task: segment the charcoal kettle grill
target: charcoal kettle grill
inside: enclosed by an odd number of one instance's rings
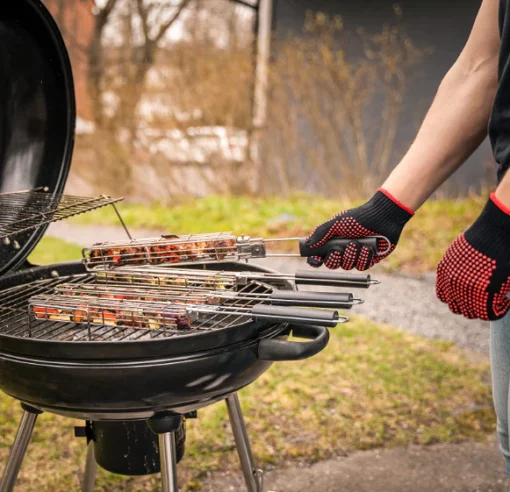
[[[42,411],[84,420],[87,424],[76,432],[87,437],[89,445],[82,490],[92,492],[97,464],[116,473],[136,475],[161,472],[163,492],[177,491],[176,464],[183,452],[183,417],[192,418],[198,409],[225,399],[248,491],[261,491],[261,473],[254,464],[237,392],[263,374],[274,361],[301,360],[319,353],[329,342],[328,328],[345,319],[332,310],[311,311],[307,306],[312,297],[294,295],[299,276],[304,284],[318,283],[319,275],[296,275],[296,280],[259,266],[231,262],[192,264],[186,278],[193,279],[215,272],[233,284],[244,283],[243,310],[204,312],[183,330],[159,322],[158,326],[141,326],[133,313],[133,323],[98,323],[89,309],[86,323],[81,319],[56,319],[50,305],[40,317],[33,299],[47,302],[67,284],[85,291],[101,278],[81,261],[39,267],[28,264],[27,257],[39,241],[49,223],[104,206],[115,206],[117,199],[104,196],[89,199],[62,195],[70,165],[74,136],[75,112],[74,88],[67,50],[54,20],[39,0],[19,0],[0,4],[0,389],[21,402],[24,413],[0,483],[0,492],[12,492],[38,416]],[[370,286],[371,278],[326,274],[321,285]],[[122,428],[129,428],[149,444],[151,451],[134,449],[128,457],[120,444],[133,445]],[[151,268],[151,274],[165,278],[172,268]],[[288,341],[290,333],[309,340],[305,342]],[[142,266],[130,274],[137,277],[144,274]],[[222,294],[230,303],[238,294]],[[341,303],[351,303],[352,296],[343,297]],[[109,307],[100,316],[116,310]]]

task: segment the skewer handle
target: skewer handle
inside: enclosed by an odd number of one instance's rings
[[[351,309],[354,301],[354,296],[350,293],[311,292],[291,291],[274,291],[270,297],[273,305],[290,306],[304,306],[318,308]]]
[[[298,270],[295,274],[295,281],[296,285],[317,285],[333,287],[367,288],[371,285],[379,282],[375,280],[371,280],[371,275],[338,273],[333,271],[317,270],[319,271],[307,270]]]
[[[344,251],[351,242],[356,242],[373,250],[375,255],[377,256],[384,253],[379,251],[378,242],[379,237],[367,237],[356,239],[349,239],[335,238],[328,241],[320,247],[310,247],[306,245],[306,239],[301,239],[299,242],[299,249],[301,257],[320,256],[325,256],[332,250]],[[385,237],[384,239],[389,242]]]
[[[312,323],[316,325],[327,327],[335,327],[338,323],[347,321],[346,317],[340,317],[337,311],[318,309],[273,306],[260,304],[253,307],[252,311],[252,315],[254,319],[266,320],[277,323],[306,324]]]

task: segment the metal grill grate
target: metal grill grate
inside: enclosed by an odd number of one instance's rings
[[[80,197],[69,195],[55,195],[42,191],[35,190],[12,193],[0,193],[0,239],[6,244],[10,244],[10,237],[46,224],[63,219],[109,205],[113,205],[123,199],[104,196],[92,198]]]
[[[121,294],[106,290],[102,287],[98,290],[92,285],[80,288],[70,285],[63,285],[60,291],[31,297],[29,301],[30,321],[29,337],[32,335],[32,322],[42,320],[69,324],[71,322],[86,326],[88,331],[92,332],[96,326],[121,329],[134,329],[155,332],[166,331],[173,335],[188,334],[198,331],[226,328],[242,320],[252,319],[251,306],[267,302],[268,298],[262,296],[261,289],[270,293],[270,288],[260,285],[250,285],[240,292],[225,299],[216,297],[213,303],[209,303],[207,296],[194,294],[192,298],[168,293],[156,293],[148,291],[134,293],[129,289],[123,289]]]
[[[65,322],[43,319],[34,319],[29,310],[29,300],[33,297],[55,292],[58,287],[65,283],[75,285],[91,285],[94,281],[94,275],[87,274],[39,281],[11,288],[0,292],[0,335],[47,340],[80,342],[85,341],[124,341],[169,338],[181,333],[174,330],[153,330],[141,328],[95,325],[84,323]],[[209,314],[206,319],[195,319],[191,326],[191,330],[187,330],[186,334],[227,327],[246,320],[246,316],[235,316],[224,314]],[[268,286],[254,285],[250,287],[250,292],[263,294],[272,291]],[[253,301],[243,302],[243,307],[253,305]]]
[[[29,326],[28,305],[30,297],[49,292],[59,284],[65,282],[88,282],[92,280],[91,276],[82,275],[75,277],[68,277],[64,279],[52,279],[37,281],[29,284],[17,286],[0,292],[0,334],[5,335],[23,337],[28,337],[29,333]],[[33,338],[44,338],[45,333],[50,333],[56,328],[55,324],[49,323],[33,332]]]

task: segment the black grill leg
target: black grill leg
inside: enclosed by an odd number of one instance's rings
[[[95,458],[94,449],[94,442],[90,441],[88,445],[87,456],[84,477],[83,481],[82,492],[93,492],[96,477],[97,469],[97,463]]]
[[[226,399],[227,408],[232,429],[246,484],[248,492],[261,492],[263,488],[263,472],[255,467],[255,465],[251,449],[245,426],[240,404],[237,394],[233,394]]]
[[[20,469],[29,443],[37,417],[41,412],[28,406],[22,405],[24,412],[6,465],[0,485],[0,492],[10,492],[14,490],[18,475]]]

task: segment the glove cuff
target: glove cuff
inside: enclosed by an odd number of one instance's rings
[[[388,198],[394,203],[407,212],[412,216],[414,216],[415,212],[415,211],[405,205],[395,197],[389,192],[383,188],[379,188],[378,191],[379,192],[383,194]]]
[[[508,215],[510,215],[510,208],[509,208],[505,205],[497,198],[495,193],[494,192],[490,194],[490,200],[503,212]]]
[[[392,225],[402,229],[405,225],[413,216],[414,212],[403,206],[386,191],[379,189],[374,195],[362,208],[364,208],[366,212],[366,219],[377,228],[377,225],[388,225],[386,226]]]
[[[494,258],[503,257],[507,258],[510,257],[510,211],[492,194],[479,217],[465,233],[465,237],[468,242],[476,246],[478,250],[488,253]]]

